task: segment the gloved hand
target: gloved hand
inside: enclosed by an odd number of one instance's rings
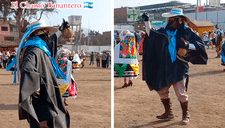
[[[188,43],[182,38],[181,37],[179,41],[178,39],[180,48],[188,49],[189,47],[189,43]]]
[[[38,98],[40,95],[40,87],[34,94],[33,92],[33,96],[36,98]]]
[[[70,26],[68,22],[63,19],[63,22],[59,28],[60,31],[62,31],[66,28],[69,28]]]
[[[149,21],[149,14],[146,12],[144,12],[141,16],[144,21]]]

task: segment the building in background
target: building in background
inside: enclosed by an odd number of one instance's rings
[[[148,12],[151,22],[153,23],[156,22],[164,22],[167,20],[160,15],[165,12],[170,12],[173,7],[178,7],[183,9],[185,15],[189,17],[192,21],[196,20],[196,16],[198,20],[205,20],[208,24],[207,20],[208,21],[214,24],[219,24],[220,27],[224,30],[225,30],[225,3],[220,3],[220,0],[207,0],[202,4],[200,1],[198,8],[198,15],[196,15],[197,9],[197,5],[195,4],[185,3],[177,1],[172,1],[158,4],[154,4],[142,6],[132,7],[127,7],[115,8],[114,11],[114,29],[117,30],[128,29],[132,31],[146,30],[145,29],[145,27],[143,22],[142,22],[138,19],[133,21],[133,22],[128,20],[128,9],[131,8],[136,8],[140,10],[139,12],[140,12],[139,16],[135,17],[140,17],[144,12]],[[164,26],[162,25],[154,25],[152,24],[153,28],[157,29]]]
[[[162,21],[163,23],[164,19],[164,18],[161,17],[161,14],[164,12],[172,11],[170,10],[175,6],[185,8],[183,7],[189,6],[192,4],[177,2],[179,1],[169,1],[171,2],[157,4],[149,5],[134,7],[127,7],[115,8],[114,11],[114,30],[120,31],[124,29],[128,29],[132,31],[146,30],[145,29],[145,27],[140,17],[143,12],[148,12],[151,21],[155,21],[156,20],[158,22]],[[160,27],[159,25],[155,25],[156,29]]]
[[[15,47],[18,47],[20,39],[19,38],[19,33],[17,27],[16,22],[11,20],[3,22],[5,21],[2,19],[0,19],[0,50],[9,49],[11,51],[13,51]]]
[[[206,32],[214,30],[214,24],[210,21],[205,20],[201,20],[195,21],[197,20],[192,20],[194,21],[190,22],[189,26],[194,30],[198,32],[200,37],[203,33],[203,32],[207,31]]]
[[[140,22],[141,16],[140,18],[141,11],[140,13],[140,8],[136,7],[120,7],[122,8],[118,8],[114,9],[114,30],[116,31],[120,31],[124,29],[127,29],[133,31],[135,30],[135,27],[134,23],[136,22]]]
[[[75,45],[74,42],[73,44],[74,40],[72,40],[69,42],[63,42],[65,43],[60,42],[59,44],[64,45],[62,46],[72,51],[78,51],[85,50],[83,51],[90,54],[93,50],[93,52],[101,52],[105,50],[110,51],[111,51],[111,31],[106,31],[101,34],[97,35],[93,35],[84,37],[80,40],[82,41],[77,44],[79,45]]]
[[[140,19],[140,8],[136,7],[121,7],[123,8],[118,8],[114,9],[114,24],[130,24],[136,21],[139,21]]]
[[[153,20],[164,20],[163,16],[162,18],[161,15],[162,13],[166,12],[170,12],[173,7],[177,7],[182,8],[185,10],[185,8],[192,8],[195,6],[189,3],[184,3],[177,1],[171,1],[169,2],[168,2],[156,4],[142,6],[138,6],[140,9],[141,15],[144,12],[148,12],[150,15],[150,19]]]
[[[209,0],[209,5],[212,6],[220,6],[220,0]]]
[[[110,46],[111,44],[111,31],[105,31],[107,32],[103,32],[103,34],[97,35],[95,36],[91,36],[89,41],[88,40],[89,38],[88,37],[84,37],[81,41],[81,45],[94,46]],[[87,43],[89,42],[89,44]]]

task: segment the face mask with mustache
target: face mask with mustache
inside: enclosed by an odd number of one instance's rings
[[[184,22],[181,18],[181,20],[178,18],[177,18],[173,20],[168,20],[168,22],[166,28],[168,30],[169,30],[173,31],[177,29],[184,28]]]
[[[43,33],[45,34],[37,35],[43,40],[44,40],[49,48],[49,49],[51,52],[51,54],[53,49],[53,45],[50,41],[49,43],[49,38],[47,33]]]

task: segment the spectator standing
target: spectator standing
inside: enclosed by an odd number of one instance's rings
[[[4,68],[7,68],[7,62],[10,55],[8,50],[7,50],[3,52],[3,64]]]
[[[97,67],[100,67],[100,59],[101,57],[99,53],[97,53],[96,59]]]
[[[110,56],[108,52],[106,55],[107,55],[106,64],[106,68],[110,68],[109,67]]]
[[[102,67],[105,68],[106,68],[106,64],[107,58],[106,52],[103,52],[102,59]]]
[[[94,65],[94,54],[92,50],[90,57],[90,65]]]
[[[83,68],[84,67],[86,58],[85,57],[86,55],[84,51],[82,49],[80,55],[81,63],[82,67],[80,68]]]

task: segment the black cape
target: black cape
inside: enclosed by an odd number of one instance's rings
[[[196,49],[197,50],[189,50],[187,56],[181,59],[176,58],[176,60],[173,64],[171,61],[170,55],[168,50],[169,38],[167,34],[165,29],[162,29],[158,31],[151,30],[149,36],[146,36],[145,40],[143,44],[143,63],[142,67],[143,79],[147,84],[150,90],[154,90],[158,91],[163,88],[174,83],[178,82],[182,80],[188,76],[189,65],[188,65],[187,61],[192,63],[193,64],[206,64],[208,58],[205,49],[204,44],[200,37],[195,34],[190,28],[187,28],[182,36],[184,39],[195,45]],[[179,44],[176,44],[176,49],[178,52],[179,46]],[[179,34],[175,37],[177,38],[181,38]]]
[[[20,84],[19,103],[19,119],[27,119],[30,124],[31,128],[39,128],[39,122],[43,121],[48,120],[48,125],[54,128],[69,128],[70,122],[69,115],[63,103],[61,94],[56,79],[51,63],[50,58],[45,52],[40,49],[36,47],[31,46],[27,48],[24,57],[24,61],[22,65],[21,74]],[[35,93],[40,87],[40,96]]]

